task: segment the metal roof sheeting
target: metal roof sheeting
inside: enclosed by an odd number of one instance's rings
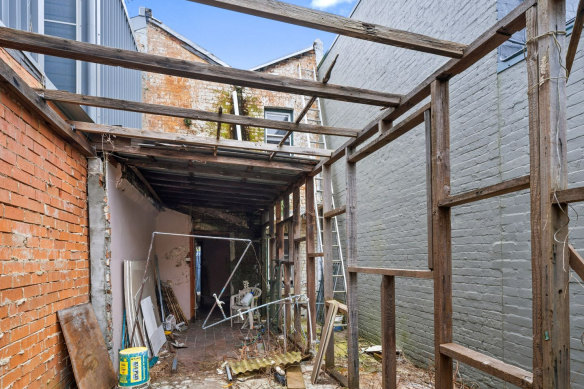
[[[236,362],[230,362],[230,366],[234,375],[252,371],[254,371],[273,366],[284,366],[299,362],[302,360],[302,356],[300,352],[290,352],[288,353],[275,355],[267,358],[256,358],[244,360]]]

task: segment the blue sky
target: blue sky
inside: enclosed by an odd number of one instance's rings
[[[154,17],[160,20],[174,30],[190,39],[211,52],[233,67],[247,69],[310,46],[316,38],[322,39],[326,52],[335,38],[334,34],[255,17],[191,2],[186,0],[125,0],[131,17],[137,15],[139,7],[151,8]],[[349,15],[357,0],[285,0],[288,2],[345,16]]]

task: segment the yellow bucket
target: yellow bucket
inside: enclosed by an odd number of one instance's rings
[[[118,383],[120,387],[134,387],[148,383],[149,379],[148,350],[146,347],[135,347],[122,350],[119,351],[119,379]]]

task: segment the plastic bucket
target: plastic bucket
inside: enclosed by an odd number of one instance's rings
[[[119,351],[119,378],[118,383],[120,387],[135,387],[149,383],[148,349],[145,347],[132,347],[134,348],[129,348]]]

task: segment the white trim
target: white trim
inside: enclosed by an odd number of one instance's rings
[[[255,71],[256,71],[269,66],[273,65],[277,63],[296,56],[304,54],[310,51],[314,50],[314,45],[309,47],[301,50],[287,55],[283,57],[279,58],[263,64],[250,69],[248,70]]]

